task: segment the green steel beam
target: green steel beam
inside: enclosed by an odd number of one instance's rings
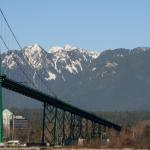
[[[118,131],[122,130],[121,129],[121,126],[120,126],[109,121],[108,121],[96,116],[95,115],[88,112],[80,109],[76,107],[66,103],[60,100],[55,97],[50,96],[32,88],[26,86],[10,79],[8,79],[4,74],[2,77],[1,75],[2,81],[2,87],[6,88],[8,89],[19,93],[32,98],[38,100],[42,102],[46,102],[48,104],[61,109],[69,112],[80,116],[84,118],[92,121],[96,123],[98,123],[105,126],[109,128],[112,128]]]
[[[57,108],[55,108],[55,112],[54,123],[54,146],[57,146],[59,142],[58,141],[58,123],[57,116],[58,118],[57,114],[58,116],[58,112]]]
[[[0,143],[4,142],[3,141],[3,108],[2,95],[2,83],[0,78]]]
[[[4,142],[3,141],[3,105],[2,92],[2,78],[0,78],[0,143]],[[0,57],[0,77],[2,74],[2,61],[1,56]],[[1,48],[0,50],[0,55],[1,55]]]

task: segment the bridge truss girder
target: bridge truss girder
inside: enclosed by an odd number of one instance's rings
[[[106,130],[108,130],[108,128],[100,124],[93,121],[77,115],[59,108],[53,106],[46,103],[44,103],[43,114],[43,129],[42,140],[42,144],[45,145],[45,143],[49,143],[51,147],[52,146],[62,145],[60,146],[68,145],[72,145],[77,144],[79,138],[84,139],[89,142],[94,139],[99,139],[99,142],[101,142],[102,135],[103,133],[107,134]]]
[[[55,97],[48,95],[37,90],[19,83],[10,79],[8,79],[5,75],[1,75],[3,76],[0,76],[1,86],[5,88],[21,94],[37,100],[44,103],[43,116],[43,121],[42,138],[41,140],[43,145],[46,142],[50,143],[50,145],[66,145],[66,143],[77,141],[80,137],[81,138],[89,140],[99,137],[102,137],[102,133],[106,133],[108,128],[109,129],[113,129],[118,132],[122,129],[121,128],[120,126],[97,116],[88,112],[66,103],[62,101]]]

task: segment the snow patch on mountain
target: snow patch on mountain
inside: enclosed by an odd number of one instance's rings
[[[133,53],[138,53],[136,54],[141,53],[146,51],[150,51],[150,48],[148,47],[138,47],[133,49]]]
[[[100,56],[100,52],[92,51],[90,53],[89,51],[89,56],[90,56],[94,59],[98,58]]]
[[[54,57],[55,61],[54,59],[55,65],[56,70],[57,68],[57,61],[67,61],[65,60],[69,59],[68,53],[70,52],[75,53],[79,55],[80,54],[84,59],[84,61],[88,61],[88,60],[87,56],[93,59],[95,59],[99,57],[100,53],[101,52],[91,51],[93,52],[88,52],[87,50],[73,46],[72,46],[68,44],[63,47],[57,46],[55,46],[51,47],[48,51],[49,53],[54,55],[55,59]]]
[[[67,53],[68,52],[62,51],[61,52],[59,51],[54,54],[53,55],[52,61],[53,61],[54,66],[55,70],[59,73],[61,73],[60,67],[57,65],[61,63],[62,64],[67,64],[66,60],[67,61],[69,59],[70,59]]]
[[[30,65],[34,68],[39,69],[41,69],[43,65],[45,60],[45,56],[44,51],[39,45],[35,44],[36,45],[29,46],[24,48],[23,53],[24,51],[24,57],[29,64]]]
[[[71,51],[75,49],[79,49],[77,47],[69,45],[70,44],[67,44],[63,47],[59,46],[55,46],[51,47],[48,51],[49,53],[53,53],[65,51]]]
[[[43,50],[40,45],[36,44],[26,47],[25,48],[25,53],[27,53],[27,51],[30,55],[34,55],[32,54],[36,53],[40,54]]]
[[[79,66],[80,70],[83,71],[82,65],[81,65],[80,61],[77,60],[73,62],[75,65],[75,66]]]
[[[76,49],[79,49],[77,47],[69,45],[70,44],[66,44],[64,47],[64,50],[69,51]]]
[[[110,63],[112,62],[107,62],[105,66],[105,67],[110,68],[117,68],[115,67],[119,65],[115,62]]]
[[[56,79],[56,75],[53,73],[49,71],[48,73],[48,77],[44,78],[47,80],[55,80]]]
[[[59,46],[55,46],[51,47],[48,51],[49,53],[53,53],[63,50],[63,48]]]
[[[75,74],[79,72],[78,71],[76,67],[74,66],[76,65],[70,64],[66,66],[66,68],[71,74]]]
[[[9,54],[11,55],[6,55],[2,61],[2,66],[4,66],[10,69],[14,69],[17,65],[17,63],[24,65],[24,63],[22,59],[16,54],[14,53]]]
[[[62,74],[62,77],[63,81],[67,81],[66,80]]]
[[[96,67],[92,68],[92,71],[95,71],[96,69]]]

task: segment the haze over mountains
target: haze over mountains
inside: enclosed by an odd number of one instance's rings
[[[17,51],[13,50],[2,54],[2,64],[5,71],[8,76],[20,82],[27,82],[28,85],[31,86],[28,79],[24,74],[24,72],[28,72],[29,80],[33,80],[34,84],[42,90],[46,91],[45,85],[49,87],[57,96],[63,100],[79,107],[91,111],[99,110],[107,111],[144,110],[150,108],[150,48],[145,47],[141,47],[130,50],[121,48],[112,50],[108,50],[101,52],[90,52],[83,49],[67,45],[64,48],[57,46],[50,48],[48,52],[44,50],[41,46],[36,44],[34,45],[25,47],[22,51]],[[19,96],[12,96],[12,93],[8,93],[8,91],[4,91],[8,94],[4,98],[4,102],[5,106],[14,106],[17,104],[21,107],[28,107],[29,104],[31,108],[32,107],[37,107],[31,102],[26,104],[26,101],[22,101],[23,98]],[[51,91],[50,93],[52,96],[53,94]],[[45,81],[44,85],[41,84]],[[41,75],[41,78],[38,76]]]

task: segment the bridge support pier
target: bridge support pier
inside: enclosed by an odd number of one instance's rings
[[[99,143],[101,142],[101,138],[104,138],[101,136],[106,136],[106,131],[105,127],[100,124],[77,115],[71,112],[66,111],[55,107],[48,104],[44,103],[43,113],[43,117],[42,142],[44,146],[44,142],[46,142],[50,144],[50,146],[58,146],[70,145],[74,145],[78,144],[78,140],[79,138],[84,139],[86,139],[89,144],[92,140],[96,139],[97,141],[99,138]],[[102,133],[103,131],[103,135]]]
[[[46,103],[44,103],[43,106],[43,116],[42,129],[42,136],[41,140],[42,146],[45,146],[45,115]]]
[[[66,116],[65,112],[66,113],[63,109],[63,115],[62,128],[63,128],[62,131],[63,129],[62,134],[62,146],[66,145],[65,144],[65,114]]]

